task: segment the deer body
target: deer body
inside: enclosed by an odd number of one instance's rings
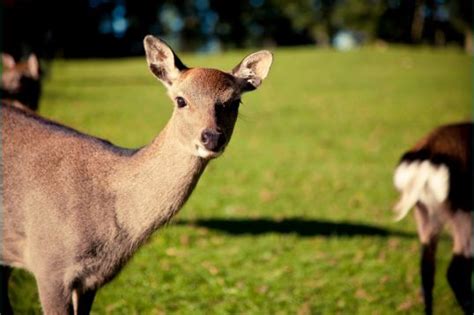
[[[208,161],[175,149],[166,128],[152,144],[138,151],[124,150],[91,137],[84,136],[59,126],[44,128],[46,120],[32,117],[11,107],[3,107],[3,128],[10,131],[3,139],[5,176],[4,180],[5,232],[3,260],[6,264],[25,268],[36,274],[38,268],[53,268],[47,274],[64,269],[61,281],[64,286],[80,279],[84,286],[94,288],[113,277],[123,264],[154,230],[172,217],[187,199]],[[28,148],[28,154],[21,155],[18,146]],[[57,257],[53,267],[50,263],[51,256]],[[57,144],[61,142],[61,150],[57,150]],[[44,156],[45,150],[50,153]]]
[[[35,115],[9,106],[2,106],[2,131],[4,177],[3,194],[4,201],[3,252],[1,259],[3,265],[24,268],[32,272],[37,281],[43,311],[47,314],[86,314],[90,311],[96,290],[112,279],[140,246],[158,228],[169,220],[184,204],[193,190],[210,159],[219,156],[230,138],[237,116],[237,109],[224,106],[239,100],[252,77],[240,77],[241,68],[249,69],[245,58],[239,68],[231,74],[211,69],[187,69],[165,43],[148,35],[144,42],[150,69],[166,86],[170,95],[177,103],[172,118],[151,144],[136,150],[119,148],[106,141],[86,135]],[[265,72],[256,69],[252,75],[264,79],[271,64],[271,54],[263,51],[249,56],[258,60],[250,68],[261,62],[266,63]],[[7,314],[13,312],[7,302],[0,312]],[[8,272],[10,267],[2,267]]]
[[[472,254],[471,245],[472,223],[471,217],[473,184],[472,161],[472,133],[473,129],[471,123],[465,123],[439,127],[422,139],[410,150],[402,156],[400,163],[395,171],[394,182],[402,197],[394,208],[398,213],[398,220],[402,219],[414,206],[419,238],[422,245],[420,267],[422,285],[426,314],[432,314],[432,310],[435,266],[435,255],[438,238],[444,226],[448,224],[453,241],[453,257],[446,275],[457,300],[466,314],[472,314],[472,297],[470,280],[472,267]]]

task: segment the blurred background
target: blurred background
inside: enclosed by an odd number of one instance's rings
[[[3,50],[19,58],[34,51],[40,58],[63,57],[117,57],[143,55],[142,39],[144,34],[154,34],[164,37],[177,51],[217,52],[234,48],[265,46],[315,45],[319,47],[332,46],[338,49],[348,49],[368,43],[400,43],[412,45],[424,44],[439,47],[450,45],[462,47],[472,52],[472,0],[237,0],[233,1],[201,0],[158,1],[154,0],[135,1],[131,0],[75,0],[65,1],[3,0]]]
[[[92,314],[362,314],[423,314],[418,262],[420,246],[413,217],[395,224],[391,208],[398,196],[392,184],[393,170],[401,154],[437,125],[472,119],[472,0],[182,0],[178,1],[124,0],[64,0],[60,1],[2,0],[2,97],[25,104],[42,115],[121,146],[138,147],[149,144],[166,123],[173,108],[164,88],[148,71],[141,42],[146,34],[152,34],[166,39],[187,65],[231,70],[246,55],[264,46],[274,53],[274,63],[268,77],[257,91],[245,94],[232,140],[223,156],[210,163],[189,201],[171,224],[157,232],[135,256],[118,277],[98,293]],[[462,314],[444,276],[451,257],[451,239],[445,233],[439,242],[435,293],[435,314]],[[34,280],[29,273],[16,269],[10,283],[10,296],[17,314],[42,314]]]

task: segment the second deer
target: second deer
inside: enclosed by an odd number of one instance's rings
[[[16,62],[12,55],[1,53],[2,67],[0,89],[0,96],[3,102],[24,109],[29,109],[34,111],[38,110],[39,102],[41,94],[41,74],[39,61],[35,54],[30,54],[25,61]]]
[[[394,181],[396,188],[401,192],[401,198],[394,208],[398,213],[398,221],[406,216],[411,208],[415,207],[415,215],[421,247],[421,256],[420,267],[422,287],[426,314],[433,314],[433,292],[435,269],[435,254],[439,236],[444,225],[448,225],[453,239],[453,255],[447,273],[447,278],[457,300],[465,314],[472,314],[472,304],[473,298],[471,290],[472,252],[471,248],[473,175],[472,162],[472,123],[461,123],[459,124],[441,126],[420,140],[413,148],[403,155],[395,172]]]

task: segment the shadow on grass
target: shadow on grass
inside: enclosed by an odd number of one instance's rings
[[[303,237],[320,236],[372,236],[383,237],[394,236],[408,238],[417,237],[414,233],[392,230],[364,224],[347,222],[339,222],[294,218],[290,218],[279,220],[266,218],[254,219],[224,219],[211,218],[207,219],[187,220],[179,220],[174,223],[177,225],[182,225],[202,227],[210,229],[217,230],[234,235],[257,235],[269,233],[290,234],[296,234]]]

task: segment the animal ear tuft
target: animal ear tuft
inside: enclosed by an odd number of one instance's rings
[[[236,77],[245,80],[244,90],[248,91],[253,90],[260,86],[263,81],[267,76],[273,61],[273,57],[272,53],[266,50],[262,50],[255,53],[251,54],[246,57],[232,70],[232,74]]]
[[[3,69],[8,69],[10,70],[14,68],[16,64],[15,60],[14,59],[11,55],[4,53],[2,53],[2,65]]]

